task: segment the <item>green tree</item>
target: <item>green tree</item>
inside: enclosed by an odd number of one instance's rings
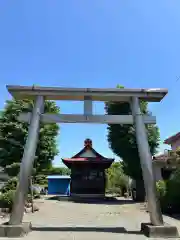
[[[53,167],[53,166],[47,169],[44,169],[44,170],[40,172],[42,173],[37,175],[35,172],[34,179],[34,183],[37,184],[41,185],[42,186],[46,186],[48,183],[47,176],[50,175],[70,175],[70,169],[63,167]]]
[[[20,163],[14,162],[16,163],[13,163],[10,165],[5,166],[5,171],[9,176],[13,177],[18,175],[20,168]]]
[[[45,174],[52,175],[70,175],[71,172],[69,168],[63,167],[52,167],[46,171],[45,170]]]
[[[111,167],[107,169],[106,173],[107,179],[107,191],[112,193],[116,193],[123,194],[123,192],[128,190],[128,177],[124,174],[123,169],[123,167],[122,162],[114,162],[111,166]]]
[[[33,101],[29,100],[11,100],[6,102],[5,108],[2,112],[0,120],[0,166],[4,167],[7,172],[14,174],[18,172],[19,164],[22,158],[24,147],[28,132],[28,123],[18,121],[18,115],[22,112],[27,112],[32,111]],[[56,137],[59,129],[57,124],[46,124],[40,123],[40,131],[38,144],[36,152],[35,161],[35,166],[37,174],[44,169],[50,168],[52,165],[52,161],[58,153],[56,141]],[[52,113],[59,113],[59,109],[54,101],[45,101],[45,112]]]
[[[180,147],[178,147],[175,151],[171,150],[168,151],[167,162],[171,167],[178,167],[179,169],[180,163]]]
[[[136,180],[142,180],[142,174],[136,139],[135,133],[135,129],[134,125],[118,124],[114,125],[108,124],[108,134],[107,138],[109,143],[109,145],[113,152],[123,160],[124,170],[126,174],[130,176]],[[116,115],[128,115],[132,114],[131,109],[129,103],[125,102],[110,102],[105,104],[105,109],[107,114]],[[148,124],[146,126],[150,151],[153,156],[156,152],[157,148],[159,145],[159,128],[155,125]],[[152,115],[148,110],[148,106],[147,102],[140,101],[140,105],[142,113],[145,114]],[[122,88],[121,86],[117,86],[118,88]]]

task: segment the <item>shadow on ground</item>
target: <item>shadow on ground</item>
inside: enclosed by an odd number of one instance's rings
[[[117,233],[132,234],[139,235],[143,233],[140,231],[129,231],[127,230],[123,227],[54,227],[42,226],[40,227],[32,226],[32,231],[50,231],[69,232],[100,232],[113,233]]]
[[[169,217],[172,218],[177,219],[175,220],[180,220],[180,214],[164,214],[164,215]]]
[[[51,200],[64,201],[68,201],[76,203],[80,203],[93,204],[98,204],[119,205],[132,204],[136,203],[132,200],[130,199],[118,199],[115,197],[106,197],[102,199],[98,199],[80,198],[75,198],[64,196],[53,196],[51,197],[47,197],[47,200]]]

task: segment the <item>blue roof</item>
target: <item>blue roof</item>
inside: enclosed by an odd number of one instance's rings
[[[46,179],[68,179],[72,178],[68,175],[51,175],[46,177],[48,178]]]

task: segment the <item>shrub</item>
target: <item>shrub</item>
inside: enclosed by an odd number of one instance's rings
[[[161,198],[165,197],[165,196],[167,192],[166,182],[162,180],[161,180],[157,182],[156,185],[157,190],[159,198],[160,197]]]
[[[106,171],[107,183],[107,187],[106,191],[109,193],[121,195],[125,192],[127,191],[128,187],[128,178],[123,172],[122,168],[122,164],[120,162],[116,162],[111,165],[111,167]]]
[[[108,188],[106,192],[108,194],[113,194],[114,195],[115,194],[117,196],[122,196],[122,191],[120,187],[110,187],[112,188]]]
[[[15,190],[17,185],[18,180],[17,177],[13,177],[12,179],[9,179],[7,183],[2,187],[1,192],[4,193],[5,193],[11,190]]]
[[[13,190],[9,190],[11,191],[8,191],[4,193],[1,195],[0,196],[0,207],[3,208],[9,208],[11,211],[12,207],[14,198],[15,191]]]
[[[162,211],[165,212],[168,210],[169,206],[169,204],[167,198],[167,182],[163,180],[161,180],[157,182],[156,185],[157,192],[161,206]]]
[[[169,214],[176,213],[180,213],[180,190],[179,192],[180,186],[180,169],[177,169],[171,176],[169,180],[165,181],[160,181],[156,183],[157,190],[161,205],[162,211],[165,213],[171,213]]]
[[[20,163],[16,163],[16,162],[12,164],[5,167],[5,172],[10,176],[17,176],[19,172],[20,168]]]
[[[177,169],[171,176],[169,180],[167,182],[167,192],[166,197],[169,205],[170,205],[172,213],[173,212],[180,212],[180,190],[179,192],[180,186],[180,169]]]
[[[48,182],[47,177],[46,175],[39,175],[35,176],[35,183],[41,185],[47,185]]]

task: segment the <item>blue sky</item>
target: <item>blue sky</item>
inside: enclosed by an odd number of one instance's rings
[[[179,131],[180,108],[178,103],[180,99],[179,89],[180,81],[176,80],[180,77],[180,1],[174,0],[145,1],[141,0],[132,1],[106,0],[34,0],[28,1],[0,0],[0,87],[1,91],[0,98],[0,108],[3,108],[5,100],[10,98],[5,86],[9,84],[30,85],[35,84],[45,86],[80,87],[115,87],[118,83],[126,87],[145,88],[153,88],[160,87],[169,89],[169,95],[160,103],[153,104],[149,107],[157,117],[157,123],[160,129],[162,142],[167,137]],[[82,148],[84,139],[88,137],[92,139],[94,147],[101,153],[112,158],[113,154],[109,148],[106,139],[106,125],[62,124],[58,141],[60,154],[55,160],[56,165],[60,163],[60,157],[70,157]],[[82,103],[74,102],[60,102],[61,113],[82,113]],[[102,103],[96,103],[95,108],[95,113],[103,113],[104,107]],[[159,152],[166,147],[161,144]]]

